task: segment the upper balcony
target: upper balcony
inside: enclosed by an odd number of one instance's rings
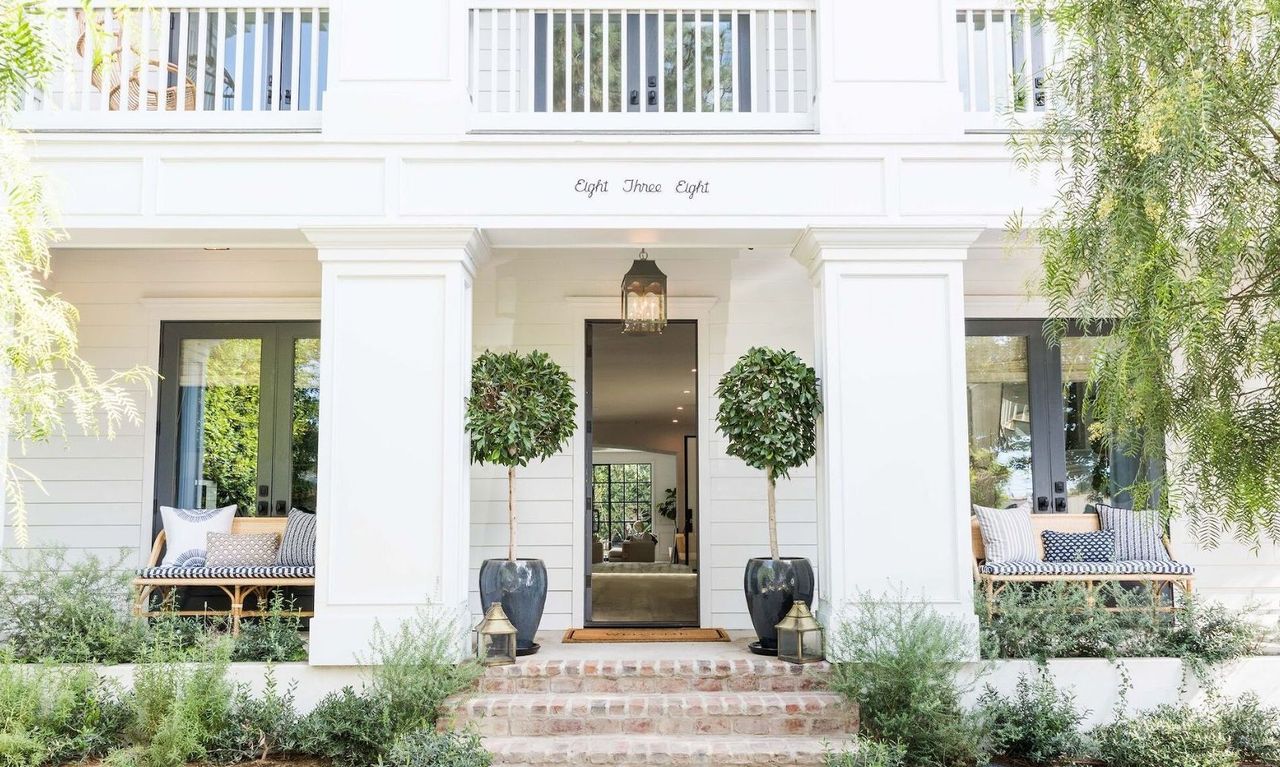
[[[958,82],[963,101],[966,129],[973,131],[1016,129],[1035,126],[1042,119],[1050,99],[1045,72],[1052,62],[1056,43],[1052,25],[1045,22],[1040,13],[1022,10],[1014,2],[998,2],[981,7],[957,9],[955,18]]]
[[[329,13],[327,0],[317,0],[303,7],[244,0],[232,4],[194,0],[178,5],[122,5],[111,0],[94,0],[87,4],[74,0],[53,3],[52,30],[60,49],[60,62],[44,89],[27,93],[19,126],[35,129],[94,130],[319,130],[328,72]]]
[[[587,131],[691,131],[704,132],[811,131],[816,128],[816,12],[814,0],[760,0],[728,6],[692,0],[676,5],[659,5],[642,0],[586,1],[573,4],[509,1],[500,6],[473,6],[468,10],[470,129],[474,131],[522,132]]]

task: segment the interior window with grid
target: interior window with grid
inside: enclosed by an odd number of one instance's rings
[[[596,538],[612,543],[621,541],[636,533],[650,532],[652,525],[652,465],[647,463],[593,464],[593,521]]]

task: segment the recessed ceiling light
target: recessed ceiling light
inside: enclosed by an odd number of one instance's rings
[[[683,411],[684,407],[682,406],[677,406],[676,409],[678,411]]]
[[[677,419],[672,419],[672,423],[679,423],[679,420]]]
[[[691,390],[683,390],[683,394],[687,394],[685,395],[691,394]]]
[[[691,371],[693,373],[697,373],[697,368],[692,368]]]

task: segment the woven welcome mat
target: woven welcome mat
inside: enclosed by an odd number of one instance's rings
[[[722,629],[714,628],[577,628],[567,630],[561,640],[565,643],[621,643],[644,642],[729,642],[731,637]]]

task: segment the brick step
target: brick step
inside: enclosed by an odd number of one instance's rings
[[[539,660],[532,658],[513,665],[488,668],[480,683],[481,693],[657,693],[702,692],[788,692],[824,690],[831,669],[826,662],[801,666],[766,658],[703,660]]]
[[[449,726],[457,728],[472,726],[485,736],[527,736],[650,734],[661,735],[839,736],[855,732],[858,717],[839,695],[827,692],[779,692],[638,694],[539,694],[483,695],[460,702],[449,715]]]
[[[645,735],[590,735],[535,738],[511,737],[491,737],[485,739],[485,745],[493,755],[495,765],[522,765],[526,767],[546,767],[558,765],[623,764],[657,764],[685,767],[712,765],[716,767],[744,767],[748,765],[769,765],[779,767],[824,764],[824,750],[828,747],[835,749],[847,742],[847,738],[707,736],[686,738]]]

